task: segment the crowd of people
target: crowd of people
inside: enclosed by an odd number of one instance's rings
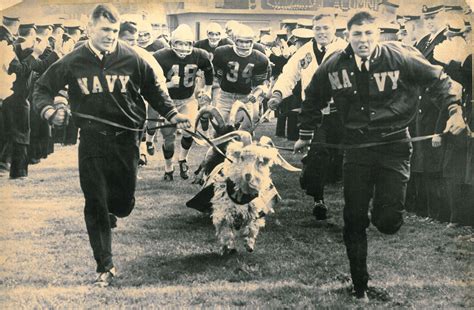
[[[402,226],[402,209],[450,225],[474,225],[474,183],[472,87],[471,12],[463,7],[426,4],[414,15],[400,16],[398,1],[386,0],[379,5],[379,19],[371,12],[336,14],[331,10],[317,10],[313,19],[290,19],[281,21],[281,29],[261,28],[258,33],[243,23],[229,21],[223,26],[214,22],[208,23],[205,39],[196,41],[190,26],[182,24],[171,32],[155,32],[153,22],[133,15],[120,15],[111,5],[99,5],[92,13],[87,28],[65,21],[25,23],[18,16],[4,16],[0,32],[1,67],[0,82],[0,170],[9,172],[11,180],[28,177],[28,165],[37,164],[54,150],[54,143],[75,144],[80,130],[79,167],[81,186],[84,193],[86,225],[99,276],[95,284],[109,286],[116,272],[112,259],[111,229],[116,226],[117,217],[128,217],[135,204],[134,196],[138,166],[146,163],[140,158],[139,143],[145,142],[147,156],[155,156],[157,126],[163,138],[164,181],[174,181],[174,157],[177,132],[182,129],[178,158],[179,174],[182,179],[189,179],[188,155],[193,143],[191,133],[199,107],[214,105],[228,123],[233,103],[243,101],[255,122],[268,109],[274,110],[277,119],[275,135],[295,142],[295,151],[309,147],[300,181],[302,188],[314,198],[313,213],[317,220],[326,220],[329,207],[324,198],[325,184],[344,180],[344,236],[356,297],[366,298],[368,276],[366,260],[369,200],[373,199],[371,221],[382,233],[393,234]],[[210,137],[213,133],[207,119],[200,119],[200,126]],[[409,137],[428,137],[412,144]],[[367,143],[375,146],[358,147]]]

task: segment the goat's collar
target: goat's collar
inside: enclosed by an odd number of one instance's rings
[[[229,197],[234,203],[242,205],[250,203],[253,200],[257,197],[258,197],[258,193],[252,194],[248,194],[242,193],[241,189],[237,191],[235,189],[235,183],[227,177],[226,182],[226,187],[227,193]]]

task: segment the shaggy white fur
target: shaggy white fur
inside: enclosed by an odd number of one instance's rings
[[[216,230],[216,235],[225,253],[236,249],[235,240],[238,236],[244,237],[246,249],[250,252],[254,250],[256,239],[260,229],[265,226],[265,215],[275,212],[273,208],[281,198],[272,182],[271,177],[270,167],[278,162],[278,153],[276,149],[254,143],[246,146],[241,142],[230,142],[226,154],[232,162],[227,160],[217,166],[209,176],[207,184],[214,183],[214,196],[211,201],[212,205],[212,220]],[[229,184],[233,184],[234,188],[228,189]]]

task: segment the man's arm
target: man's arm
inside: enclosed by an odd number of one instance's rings
[[[168,90],[160,83],[156,74],[152,67],[142,58],[140,59],[141,71],[143,72],[142,76],[141,87],[141,93],[143,96],[152,107],[154,109],[161,115],[167,119],[170,120],[178,113],[168,93]]]
[[[406,47],[406,51],[402,52],[405,62],[404,66],[409,75],[409,80],[418,82],[420,85],[428,90],[428,94],[431,98],[431,102],[441,111],[436,126],[436,132],[441,133],[444,123],[446,112],[448,110],[449,119],[445,131],[449,131],[454,134],[459,134],[465,127],[462,115],[462,110],[460,104],[461,100],[462,88],[458,83],[454,81],[444,72],[442,67],[433,65],[426,60],[419,51],[414,48]]]
[[[292,95],[292,92],[297,83],[301,80],[301,68],[300,63],[301,53],[295,53],[288,61],[284,66],[281,73],[278,78],[273,87],[272,92],[274,93],[278,92],[281,96],[282,99],[286,98]]]
[[[35,83],[33,95],[33,103],[35,110],[39,112],[41,117],[48,120],[54,112],[54,98],[59,91],[67,84],[68,80],[67,66],[65,62],[60,60],[51,65],[46,71]]]

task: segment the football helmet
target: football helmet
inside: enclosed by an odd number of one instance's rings
[[[217,23],[210,23],[207,28],[207,36],[209,41],[209,45],[214,48],[215,46],[216,48],[221,39],[222,31],[222,27]]]
[[[192,53],[194,39],[192,30],[187,24],[182,24],[177,27],[171,34],[171,47],[178,57],[184,58]]]
[[[225,25],[225,30],[227,37],[233,40],[233,35],[236,30],[240,25],[240,23],[234,20],[229,20]]]
[[[137,24],[138,32],[138,36],[137,43],[140,47],[144,48],[151,44],[152,42],[152,38],[151,36],[152,32],[152,28],[150,23],[143,21],[142,21]]]
[[[245,57],[249,56],[252,52],[253,47],[254,43],[254,32],[249,26],[245,25],[240,25],[240,27],[236,29],[234,36],[234,43],[233,47],[234,51],[237,55],[241,57]]]

